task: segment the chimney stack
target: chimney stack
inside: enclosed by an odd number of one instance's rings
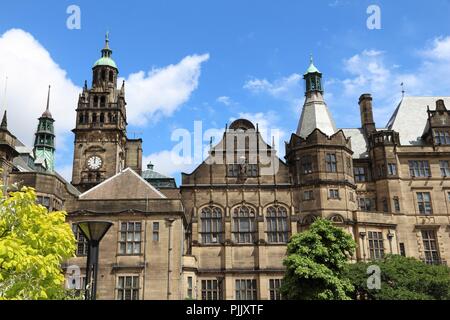
[[[376,131],[376,129],[373,115],[372,104],[372,99],[373,101],[371,94],[363,94],[359,99],[360,112],[361,116],[361,124],[366,136],[368,136],[372,133]]]

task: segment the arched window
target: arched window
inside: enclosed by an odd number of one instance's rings
[[[105,121],[104,113],[101,113],[100,116],[100,123],[104,123]]]
[[[82,113],[80,113],[79,118],[79,123],[82,124],[84,123],[84,114]]]
[[[314,222],[317,218],[317,216],[311,214],[306,216],[305,216],[303,220],[302,219],[302,224],[305,225],[309,225],[313,223],[314,223]]]
[[[341,224],[345,223],[345,219],[340,215],[338,214],[336,214],[332,216],[329,219],[330,221],[334,223]]]
[[[267,208],[266,221],[267,219],[267,227],[268,243],[286,243],[288,240],[289,229],[288,226],[288,216],[287,209],[283,206],[275,205]]]
[[[93,105],[94,108],[97,108],[98,106],[98,96],[94,96]]]
[[[112,82],[113,82],[114,78],[114,74],[113,71],[110,71],[109,74],[109,81]]]
[[[98,114],[94,113],[92,115],[92,122],[95,123],[97,122],[97,115]]]
[[[254,208],[246,205],[241,205],[243,206],[236,207],[233,212],[233,230],[234,238],[235,242],[240,243],[254,243],[256,239],[256,212]]]
[[[106,80],[106,72],[107,71],[103,70],[101,72],[101,77],[103,81]]]
[[[202,244],[208,244],[221,243],[223,239],[222,211],[219,207],[213,206],[209,206],[202,209],[200,219],[201,217],[201,228]]]

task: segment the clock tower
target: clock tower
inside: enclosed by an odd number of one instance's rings
[[[83,192],[93,187],[108,178],[113,176],[124,169],[126,165],[127,139],[126,130],[127,122],[124,83],[119,90],[117,86],[118,68],[112,57],[112,51],[109,46],[109,37],[107,34],[104,48],[101,51],[101,57],[93,66],[92,88],[88,88],[87,81],[84,86],[83,91],[80,95],[76,112],[76,126],[73,131],[75,135],[72,184]]]

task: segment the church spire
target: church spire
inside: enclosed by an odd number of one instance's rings
[[[330,136],[337,132],[336,125],[326,104],[323,97],[322,74],[314,64],[313,58],[311,54],[309,67],[304,75],[305,85],[306,89],[305,94],[305,101],[302,112],[297,131],[297,135],[306,139],[315,129],[318,129],[328,136]]]
[[[0,128],[6,130],[7,130],[7,110],[5,110],[4,113],[1,123]]]
[[[34,149],[34,153],[37,161],[39,159],[46,161],[47,165],[47,170],[53,173],[54,169],[55,145],[54,120],[50,112],[50,100],[51,86],[49,86],[47,100],[46,109],[40,118],[35,136]]]

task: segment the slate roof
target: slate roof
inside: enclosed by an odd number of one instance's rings
[[[153,186],[140,176],[136,172],[129,167],[110,178],[104,181],[93,188],[80,195],[80,200],[123,199],[162,199],[167,197],[159,191]]]
[[[402,145],[419,145],[423,144],[421,137],[426,126],[428,117],[427,110],[427,106],[429,106],[431,111],[436,109],[436,101],[443,98],[446,108],[450,109],[450,97],[404,97],[396,109],[393,115],[386,126],[387,129],[397,131],[400,135],[400,140]]]
[[[307,96],[303,107],[301,117],[299,122],[297,131],[297,135],[303,138],[307,138],[316,128],[320,130],[327,135],[330,136],[337,132],[336,125],[334,120],[325,102],[324,102],[322,94],[318,92],[316,92]]]

